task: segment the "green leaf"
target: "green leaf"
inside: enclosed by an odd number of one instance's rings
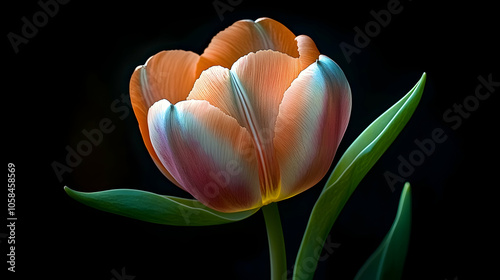
[[[299,250],[294,269],[294,279],[312,279],[320,256],[321,249],[331,228],[343,207],[359,183],[394,140],[406,124],[416,108],[423,92],[426,79],[425,72],[415,86],[400,100],[370,124],[350,146],[341,158],[333,171],[313,209]]]
[[[409,241],[411,225],[411,197],[410,184],[406,183],[402,192],[396,217],[391,228],[380,245],[370,257],[356,275],[355,280],[385,280],[400,279],[402,274]]]
[[[104,211],[140,220],[153,223],[180,226],[200,226],[224,224],[241,220],[250,216],[259,210],[259,208],[235,213],[223,213],[209,208],[205,206],[197,200],[160,195],[145,191],[130,189],[118,189],[96,192],[81,192],[65,187],[66,193],[74,199],[88,206]]]

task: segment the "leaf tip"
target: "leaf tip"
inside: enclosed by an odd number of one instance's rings
[[[68,195],[72,195],[70,194],[73,193],[73,190],[67,186],[64,186],[64,190]]]
[[[409,182],[406,182],[404,185],[403,189],[403,193],[404,191],[405,193],[410,191],[411,190],[411,186]]]
[[[78,195],[80,192],[74,190],[68,187],[69,186],[64,186],[64,190],[68,196],[76,200],[78,200],[79,195]]]
[[[419,84],[425,85],[427,76],[426,72],[423,72],[423,73],[419,81]]]
[[[64,190],[67,194],[71,196],[73,194],[77,192],[77,191],[74,190],[67,186],[64,186]]]

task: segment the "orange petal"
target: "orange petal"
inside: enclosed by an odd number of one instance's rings
[[[142,95],[145,101],[147,107],[149,107],[157,101],[162,99],[166,99],[173,104],[186,99],[197,77],[195,71],[199,59],[199,55],[189,51],[175,50],[165,51],[160,52],[148,59],[141,72],[141,77]]]
[[[204,70],[215,65],[219,65],[228,68],[241,57],[251,52],[255,52],[268,49],[282,52],[294,57],[298,57],[297,44],[295,41],[295,36],[290,30],[280,23],[274,20],[267,18],[261,18],[256,21],[246,20],[240,20],[224,30],[218,33],[212,40],[201,56],[198,65],[197,76]]]
[[[274,131],[274,126],[280,103],[281,103],[285,92],[290,86],[292,82],[301,72],[299,59],[291,57],[282,53],[268,50],[255,53],[251,53],[241,58],[232,66],[231,71],[238,80],[241,85],[245,101],[252,110],[252,117],[260,129]],[[244,118],[242,112],[240,109],[240,118]]]
[[[244,128],[240,127],[232,117],[228,116],[206,101],[196,100],[183,101],[173,105],[166,100],[161,100],[152,106],[148,115],[151,139],[156,153],[165,167],[182,186],[197,199],[207,206],[222,212],[237,212],[262,206],[259,188],[259,179],[255,157],[249,156],[248,152],[252,153],[254,149],[249,133]]]
[[[351,94],[349,85],[344,74],[337,64],[327,57],[321,55],[318,62],[314,63],[303,71],[286,92],[279,109],[279,113],[276,124],[274,144],[280,167],[282,186],[281,200],[295,195],[313,186],[323,178],[331,165],[333,158],[347,126],[351,109]]]
[[[279,22],[270,18],[263,17],[265,18],[260,18],[255,21],[255,24],[261,27],[267,35],[269,37],[269,41],[272,42],[272,50],[278,51],[289,55],[293,57],[298,57],[299,53],[298,52],[297,45],[295,41],[295,35],[285,26]]]
[[[150,106],[155,102],[164,98],[168,99],[175,103],[186,98],[194,83],[195,79],[195,68],[199,57],[196,53],[175,50],[177,51],[164,51],[157,54],[150,58],[144,66],[140,66],[135,69],[130,81],[130,96],[133,109],[137,119],[144,143],[156,165],[167,178],[177,185],[179,185],[162,165],[155,153],[150,140],[147,119],[147,113]]]
[[[313,40],[309,37],[305,35],[300,35],[298,36],[297,36],[295,40],[296,40],[298,49],[300,62],[301,64],[301,69],[303,70],[313,63],[319,58],[320,54],[320,53],[315,44]]]

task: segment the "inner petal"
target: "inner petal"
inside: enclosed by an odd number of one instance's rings
[[[232,66],[231,71],[240,82],[245,94],[249,106],[253,108],[255,114],[254,119],[258,126],[263,129],[273,138],[275,121],[278,114],[280,104],[283,98],[284,93],[290,86],[292,82],[300,73],[300,62],[298,58],[294,58],[282,53],[267,50],[249,54],[241,58]]]
[[[255,111],[251,104],[246,91],[242,85],[237,75],[231,71],[230,73],[231,83],[236,99],[236,103],[238,110],[240,113],[240,119],[244,120],[245,126],[252,137],[256,152],[256,156],[259,167],[260,191],[261,189],[262,204],[265,205],[276,200],[279,196],[281,187],[280,182],[279,168],[274,151],[274,148],[271,139],[266,137],[265,129],[261,126],[257,120]]]
[[[264,205],[274,200],[279,196],[280,188],[280,175],[278,162],[275,155],[273,142],[275,122],[284,93],[300,72],[300,62],[298,58],[294,58],[282,53],[271,51],[259,51],[240,58],[230,70],[219,66],[215,66],[203,72],[197,81],[188,97],[188,100],[205,100],[225,113],[236,119],[239,125],[247,129],[251,136],[256,150],[255,155],[259,164],[259,176],[261,184],[261,192]]]

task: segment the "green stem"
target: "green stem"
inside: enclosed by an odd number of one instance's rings
[[[276,203],[272,203],[262,207],[262,210],[264,215],[268,238],[269,248],[270,252],[271,268],[271,280],[278,280],[283,279],[287,272],[286,263],[286,258],[285,247],[281,223],[278,208]]]

